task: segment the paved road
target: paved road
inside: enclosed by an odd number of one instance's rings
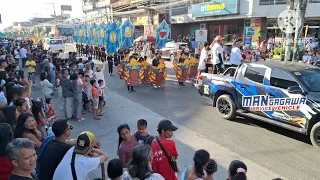
[[[262,170],[271,172],[285,179],[300,180],[315,180],[320,179],[320,153],[313,148],[307,137],[283,129],[250,119],[239,118],[234,121],[228,121],[221,118],[216,114],[216,109],[212,107],[212,100],[199,96],[195,88],[190,83],[185,87],[179,87],[174,77],[172,66],[168,62],[168,71],[169,77],[163,87],[159,89],[155,89],[149,85],[141,85],[136,88],[137,92],[128,94],[124,81],[120,80],[118,76],[106,76],[107,85],[112,95],[127,99],[132,101],[144,112],[146,108],[158,115],[172,120],[185,129],[183,137],[194,133],[209,143],[213,143],[216,145],[206,146],[213,157],[220,160],[239,157],[248,161],[252,162],[253,166],[261,166],[261,168],[254,169],[250,168],[249,173],[261,174],[250,178],[255,179],[272,179],[271,175],[267,173],[263,176]],[[187,145],[193,147],[197,142],[190,137],[190,141],[186,141]],[[132,116],[141,115],[138,111],[130,111]],[[221,162],[223,170],[227,168],[227,162]],[[149,121],[158,120],[155,116],[150,116]],[[117,104],[109,104],[109,106],[117,106]],[[183,152],[185,149],[178,149]],[[253,169],[257,171],[253,173]],[[191,159],[192,155],[188,157]]]

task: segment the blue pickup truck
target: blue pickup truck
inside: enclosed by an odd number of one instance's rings
[[[309,65],[302,63],[283,62],[271,61],[270,62],[252,63],[244,63],[237,67],[229,67],[222,75],[202,73],[196,85],[200,94],[212,98],[214,107],[216,107],[218,114],[225,119],[234,119],[237,115],[251,118],[262,121],[304,134],[309,136],[313,146],[320,150],[320,67]]]

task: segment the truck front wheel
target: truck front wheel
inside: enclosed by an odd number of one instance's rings
[[[317,122],[312,128],[310,134],[310,138],[312,145],[320,151],[320,122]]]
[[[236,118],[236,114],[237,108],[235,104],[230,95],[225,94],[220,96],[219,96],[217,100],[216,101],[216,105],[217,111],[220,116],[225,119],[231,120],[235,118]]]

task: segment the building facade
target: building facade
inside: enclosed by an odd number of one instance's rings
[[[174,39],[185,36],[194,34],[197,29],[202,29],[207,31],[207,40],[211,41],[215,36],[220,35],[224,36],[227,41],[230,41],[236,37],[245,37],[254,44],[259,38],[264,39],[268,36],[277,35],[281,32],[277,26],[277,19],[281,12],[287,9],[286,0],[214,0],[200,3],[195,3],[181,7],[170,8],[170,18],[172,37]],[[307,24],[311,27],[310,34],[314,34],[319,31],[319,15],[318,10],[320,7],[320,0],[310,0],[310,1],[307,7],[305,24]]]

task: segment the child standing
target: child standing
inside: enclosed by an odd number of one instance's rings
[[[104,106],[104,84],[103,80],[99,79],[101,80],[98,80],[99,88],[98,86],[99,101],[99,115],[103,116],[101,115],[103,115],[103,111],[102,110]]]
[[[147,131],[147,121],[145,119],[141,119],[137,121],[137,127],[138,131],[134,134],[136,138],[139,143],[139,144],[143,144],[145,139],[146,139],[151,136]]]
[[[99,116],[98,118],[99,102],[99,95],[98,93],[96,79],[95,81],[94,79],[90,81],[90,83],[92,87],[92,97],[93,107],[94,119],[96,120],[100,120]]]
[[[52,100],[51,98],[47,98],[46,101],[47,117],[53,117],[53,118],[49,123],[51,127],[53,123],[56,118],[56,116],[55,112],[53,108]]]
[[[28,73],[28,80],[32,80],[33,86],[35,86],[35,78],[36,62],[32,59],[30,58],[26,63],[26,65]]]
[[[86,106],[87,107],[89,112],[92,112],[92,105],[91,107],[92,103],[92,85],[90,83],[90,79],[89,75],[85,75],[84,82],[84,93],[85,93],[87,97]]]

